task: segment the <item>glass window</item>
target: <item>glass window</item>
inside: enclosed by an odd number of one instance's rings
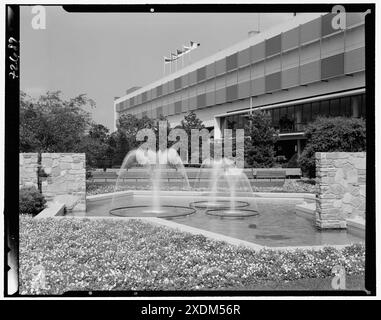
[[[341,115],[340,104],[340,99],[334,99],[330,101],[330,115],[336,117],[334,116],[339,116]]]
[[[311,118],[313,122],[316,118],[317,118],[320,113],[320,101],[316,101],[318,102],[313,102],[311,105]]]
[[[345,97],[340,99],[340,103],[341,115],[345,116],[346,117],[350,117],[352,114],[350,99],[350,97]]]
[[[273,112],[273,126],[276,128],[280,127],[279,126],[279,108],[274,109],[272,110]]]
[[[311,116],[311,103],[307,103],[303,105],[303,123],[307,123],[310,122],[312,117]]]
[[[362,97],[361,102],[361,117],[365,118],[366,116],[366,95],[364,94],[360,97]]]
[[[324,116],[329,116],[329,100],[323,100],[325,101],[321,101],[320,112],[321,115]]]

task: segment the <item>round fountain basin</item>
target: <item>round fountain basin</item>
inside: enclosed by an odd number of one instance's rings
[[[163,218],[178,217],[190,215],[197,211],[193,208],[182,206],[162,205],[158,210],[153,208],[150,206],[141,205],[143,206],[127,206],[110,209],[109,213],[116,216],[125,217],[152,217]]]
[[[250,209],[238,209],[234,208],[236,209],[211,209],[206,211],[206,214],[216,216],[227,218],[242,218],[255,216],[259,215],[258,211]]]
[[[228,200],[216,200],[212,201],[206,200],[202,200],[204,201],[199,201],[191,202],[188,206],[200,209],[230,209],[232,205],[232,203],[234,208],[241,208],[249,206],[249,203],[245,201],[234,200],[233,204],[232,201]]]

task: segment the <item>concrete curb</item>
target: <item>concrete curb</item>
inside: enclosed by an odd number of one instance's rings
[[[33,218],[36,219],[38,219],[51,217],[55,217],[60,216],[65,217],[64,214],[65,208],[65,204],[59,203],[48,203],[48,207],[46,208]]]
[[[116,198],[128,196],[129,197],[134,195],[134,191],[118,191],[120,192],[107,193],[94,195],[88,196],[86,198],[86,202],[93,202],[102,200],[114,197]]]

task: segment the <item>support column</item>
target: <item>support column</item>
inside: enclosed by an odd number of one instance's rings
[[[360,110],[359,101],[359,97],[352,97],[351,99],[352,103],[351,108],[352,106],[352,117],[358,118],[359,116],[360,118],[360,112],[359,108]]]
[[[299,139],[297,139],[297,149],[298,159],[300,157],[301,153],[301,140]]]
[[[222,134],[223,130],[222,125],[222,118],[216,117],[214,119],[214,140],[217,140],[222,139]]]

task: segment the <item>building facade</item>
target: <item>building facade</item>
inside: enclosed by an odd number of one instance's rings
[[[178,125],[186,113],[193,110],[203,122],[206,127],[214,130],[214,139],[223,138],[224,129],[243,128],[250,112],[255,109],[266,110],[271,116],[273,126],[279,130],[279,141],[277,145],[277,155],[288,160],[302,151],[305,142],[304,131],[305,126],[319,115],[333,116],[366,117],[365,72],[365,36],[364,13],[346,13],[346,28],[335,30],[331,24],[334,14],[312,13],[297,16],[286,23],[254,35],[244,41],[197,62],[157,81],[134,91],[114,101],[115,122],[123,112],[133,114],[139,117],[146,116],[157,119],[160,115],[167,117],[172,127]]]

